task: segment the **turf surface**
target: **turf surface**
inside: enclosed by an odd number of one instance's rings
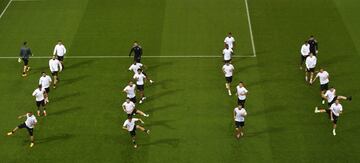
[[[248,117],[246,123],[246,136],[238,142],[233,135],[232,110],[236,103],[236,98],[227,96],[221,71],[221,58],[144,58],[143,63],[149,67],[148,74],[157,82],[146,87],[147,102],[138,106],[141,110],[150,113],[151,117],[142,119],[152,131],[150,136],[138,132],[139,149],[133,150],[128,133],[120,129],[125,117],[120,107],[125,96],[120,92],[133,75],[126,70],[131,63],[129,58],[106,59],[65,59],[66,70],[60,74],[61,82],[58,89],[52,90],[46,118],[40,117],[36,132],[36,146],[29,150],[26,131],[19,131],[14,137],[0,136],[0,157],[3,162],[97,162],[230,162],[238,161],[255,162],[359,162],[359,112],[355,107],[360,105],[357,99],[360,93],[357,86],[360,76],[359,62],[360,38],[358,18],[360,3],[354,0],[333,1],[329,0],[310,1],[262,0],[249,0],[255,42],[258,53],[256,58],[234,58],[234,65],[236,70],[234,82],[244,81],[250,91],[247,103]],[[138,39],[144,48],[144,55],[165,56],[220,55],[223,40],[227,32],[232,31],[237,42],[236,56],[252,56],[252,52],[244,2],[236,0],[180,0],[162,0],[156,1],[136,0],[130,1],[102,0],[41,0],[37,1],[13,1],[0,21],[0,57],[17,56],[21,42],[27,40],[36,56],[49,56],[56,41],[61,38],[69,51],[68,56],[104,56],[113,55],[126,56],[133,41]],[[20,76],[21,66],[15,59],[0,59],[0,89],[3,94],[0,99],[0,132],[4,134],[23,121],[15,119],[18,115],[30,110],[35,111],[34,99],[30,95],[35,88],[41,71],[48,71],[47,59],[31,59],[32,69],[30,77],[24,79]],[[320,106],[318,83],[312,86],[306,85],[303,79],[303,72],[298,69],[299,51],[302,42],[313,33],[319,42],[319,65],[329,71],[332,85],[336,87],[338,94],[354,95],[354,102],[343,102],[344,114],[340,119],[337,137],[331,136],[331,124],[325,115],[314,115],[313,106]],[[8,0],[0,0],[1,12]]]

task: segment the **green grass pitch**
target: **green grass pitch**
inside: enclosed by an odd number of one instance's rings
[[[10,0],[0,0],[0,12],[6,10],[0,19],[0,158],[0,162],[154,162],[267,162],[360,162],[360,114],[359,109],[360,53],[360,2],[356,0],[270,0],[248,0],[257,57],[247,57],[253,55],[245,4],[243,0],[37,0],[14,0],[7,6]],[[36,145],[30,149],[27,133],[23,129],[10,138],[5,134],[21,122],[15,118],[24,112],[37,110],[31,93],[36,87],[41,71],[48,71],[48,59],[31,59],[30,64],[33,68],[29,77],[21,78],[21,65],[13,58],[7,59],[3,57],[16,57],[22,41],[27,40],[35,56],[50,56],[57,40],[61,38],[68,49],[68,56],[127,56],[133,41],[139,40],[144,49],[144,56],[220,56],[224,38],[229,31],[233,32],[237,45],[234,63],[236,70],[232,89],[238,81],[244,81],[249,91],[247,105],[246,136],[240,140],[235,140],[232,111],[236,104],[236,97],[226,95],[221,58],[143,58],[143,63],[149,67],[148,73],[156,82],[145,88],[148,99],[138,107],[152,116],[143,119],[152,132],[149,136],[138,132],[139,149],[133,149],[128,133],[120,128],[126,117],[120,107],[125,97],[122,90],[133,74],[126,70],[132,62],[132,58],[69,58],[65,60],[66,70],[61,73],[59,87],[51,92],[47,118],[38,117],[39,123],[35,130]],[[303,72],[298,69],[300,45],[312,33],[319,42],[318,65],[325,68],[331,75],[331,84],[337,88],[337,94],[351,95],[355,98],[350,102],[343,102],[344,114],[340,119],[336,138],[331,133],[331,124],[325,115],[312,113],[315,106],[321,106],[317,81],[314,86],[305,85]]]

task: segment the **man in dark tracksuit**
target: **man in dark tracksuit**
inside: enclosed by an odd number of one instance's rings
[[[30,70],[29,61],[30,56],[32,56],[32,55],[31,51],[29,47],[27,47],[27,42],[24,42],[23,45],[20,50],[20,57],[21,59],[24,63],[23,71],[22,75],[23,77],[27,76],[27,72]]]
[[[134,45],[131,49],[130,53],[129,54],[130,57],[131,55],[134,51],[134,61],[138,63],[141,63],[142,49],[140,45],[139,45],[135,40]]]
[[[309,41],[308,39],[308,43],[310,46],[310,53],[313,53],[314,56],[316,56],[318,52],[318,43],[316,39],[315,40],[314,36],[310,36]]]

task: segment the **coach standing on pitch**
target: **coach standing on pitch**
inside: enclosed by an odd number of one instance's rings
[[[318,43],[316,39],[315,40],[314,36],[311,35],[308,41],[308,43],[310,46],[310,53],[314,54],[315,57],[318,53]]]
[[[27,47],[27,43],[26,40],[23,44],[23,45],[20,50],[20,57],[18,61],[21,62],[21,59],[24,63],[23,71],[22,75],[23,77],[27,76],[27,72],[30,70],[29,61],[30,56],[32,56],[32,55],[31,51],[29,47]]]
[[[134,61],[138,63],[142,63],[139,61],[141,61],[142,51],[142,47],[137,43],[139,42],[135,41],[133,47],[132,47],[130,52],[129,55],[130,57],[131,55],[134,51]]]

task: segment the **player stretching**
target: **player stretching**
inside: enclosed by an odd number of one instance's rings
[[[142,47],[139,45],[137,41],[135,41],[133,46],[130,51],[129,56],[129,58],[134,51],[134,61],[140,63],[141,63],[141,58],[142,54],[143,50],[142,52]]]
[[[49,103],[49,98],[48,98],[50,90],[50,86],[52,82],[52,80],[50,76],[49,76],[44,72],[42,72],[42,75],[39,80],[39,85],[43,85],[42,86],[45,90],[45,103]]]
[[[32,55],[31,51],[29,47],[27,47],[27,42],[24,42],[23,45],[20,50],[20,57],[18,61],[21,62],[21,59],[24,63],[22,75],[23,77],[27,76],[27,72],[30,71],[29,60],[30,56],[32,56]]]
[[[244,87],[244,83],[242,82],[241,81],[237,87],[236,86],[237,91],[238,101],[237,103],[243,107],[245,107],[246,96],[248,92],[248,90]]]
[[[329,90],[328,89],[329,79],[329,73],[322,68],[320,68],[320,70],[315,77],[315,78],[312,82],[311,84],[316,81],[317,78],[319,78],[320,84],[320,88],[321,92],[320,93],[321,97],[324,95],[325,91]],[[322,102],[323,105],[325,103],[325,99],[321,98],[323,99]]]
[[[49,60],[49,67],[52,74],[54,83],[53,84],[53,88],[55,89],[57,84],[59,80],[58,75],[58,73],[62,71],[63,68],[61,63],[60,62],[55,55],[54,57],[53,55],[52,59]]]
[[[129,98],[126,98],[126,100],[122,105],[124,112],[126,112],[128,116],[133,116],[131,115],[139,114],[145,117],[149,117],[149,114],[146,114],[140,110],[138,110],[135,108],[135,104],[131,101],[130,100]]]
[[[33,131],[35,126],[37,122],[37,120],[35,116],[34,116],[32,112],[30,112],[24,115],[19,116],[18,119],[22,119],[20,118],[26,117],[26,121],[13,129],[12,131],[7,133],[8,136],[12,135],[19,129],[26,128],[30,136],[30,142],[31,140],[30,147],[33,147],[34,145],[34,140]]]
[[[131,99],[129,100],[132,101],[134,103],[138,102],[137,101],[136,99],[135,86],[131,80],[128,85],[124,88],[123,93],[124,91],[127,95],[127,98]]]
[[[45,117],[47,114],[46,115],[45,101],[44,101],[46,96],[46,92],[45,89],[42,88],[42,85],[39,85],[37,89],[36,88],[32,94],[32,96],[34,96],[36,100],[37,111],[37,115],[40,116],[40,112],[41,108],[43,109],[43,113]]]
[[[306,59],[305,63],[306,65],[305,78],[306,82],[309,82],[309,84],[312,84],[313,77],[315,69],[317,63],[317,59],[311,52],[310,54]],[[309,72],[310,74],[310,80],[308,80]]]
[[[301,53],[300,69],[301,70],[304,63],[306,59],[309,55],[310,51],[310,46],[306,40],[305,42],[302,46],[300,51]]]
[[[146,76],[150,83],[153,83],[154,81],[150,79],[150,78],[144,71],[144,67],[146,70],[146,66],[141,63],[134,61],[134,63],[129,67],[129,71],[133,71],[135,75],[137,73],[138,69],[142,69],[143,71],[142,73]]]
[[[133,78],[136,82],[136,87],[140,94],[140,99],[139,103],[141,104],[146,98],[144,95],[144,84],[146,80],[146,76],[142,73],[142,69],[138,69],[137,73],[135,74],[134,74]]]
[[[132,118],[131,114],[126,121],[125,121],[123,125],[123,129],[129,132],[132,139],[133,145],[134,143],[134,148],[137,148],[136,139],[136,129],[141,129],[139,130],[143,131],[148,134],[150,133],[150,130],[146,129],[143,127],[139,125],[136,125],[136,122],[139,121],[143,124],[145,123],[140,119],[136,118]]]
[[[229,32],[228,35],[224,40],[224,43],[226,46],[227,44],[230,49],[234,49],[235,47],[235,41],[234,37],[233,37],[231,32]]]
[[[233,51],[230,47],[229,49],[229,45],[226,44],[225,47],[225,49],[223,49],[223,55],[225,64],[226,63],[230,63],[231,61],[232,56],[233,52]]]
[[[350,96],[347,97],[343,96],[338,96],[336,95],[336,91],[334,87],[332,87],[328,90],[327,90],[323,96],[323,98],[327,100],[328,104],[328,107],[331,107],[332,104],[335,103],[336,100],[346,100],[351,101],[352,99],[352,97]],[[315,113],[321,113],[326,112],[330,114],[330,110],[328,109],[318,109],[318,107],[315,107]]]
[[[228,91],[229,96],[233,95],[231,94],[231,90],[230,86],[231,86],[232,79],[234,68],[234,66],[228,62],[226,63],[224,64],[226,65],[223,65],[222,69],[225,76],[226,83],[225,84],[226,88]]]
[[[55,56],[57,56],[57,58],[60,62],[63,68],[64,68],[64,56],[66,53],[66,49],[61,40],[60,39],[54,49],[53,54]]]
[[[245,117],[246,115],[247,117],[247,113],[245,109],[245,108],[242,107],[240,103],[234,110],[234,118],[235,124],[236,136],[239,140],[240,136],[243,136],[244,134]]]

